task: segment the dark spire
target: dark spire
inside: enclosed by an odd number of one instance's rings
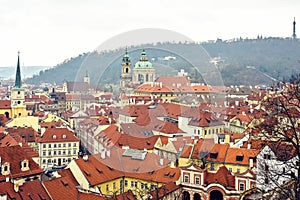
[[[130,62],[130,58],[128,54],[127,45],[126,48],[125,53],[122,59],[123,62],[129,63]]]
[[[17,68],[16,72],[15,85],[14,87],[17,88],[22,88],[21,74],[20,65],[20,52],[18,52],[18,55]]]
[[[295,18],[294,16],[293,27],[293,36],[292,34],[293,39],[296,39],[296,23]]]

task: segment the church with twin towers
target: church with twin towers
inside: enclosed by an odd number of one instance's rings
[[[123,93],[129,88],[131,88],[135,86],[135,85],[139,85],[148,82],[154,82],[155,80],[155,69],[150,61],[148,60],[147,55],[145,49],[142,50],[139,61],[134,64],[133,69],[131,66],[131,60],[126,47],[126,50],[124,56],[123,55],[121,66],[122,68],[120,80],[120,92]]]

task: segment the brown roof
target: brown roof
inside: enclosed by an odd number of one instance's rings
[[[68,91],[72,92],[73,91],[88,92],[89,88],[89,84],[86,82],[67,82],[67,87]]]
[[[40,143],[59,142],[77,142],[81,141],[74,135],[74,133],[66,128],[47,128],[45,132],[41,137],[39,140]]]
[[[18,192],[17,193],[14,189],[14,184],[10,182],[4,182],[0,183],[0,195],[7,195],[8,197],[8,199],[25,200],[39,200],[43,199],[46,200],[51,199],[41,184],[39,180],[31,180],[33,181],[28,181],[23,183],[19,188]]]
[[[74,199],[78,199],[79,195],[79,193],[76,187],[77,186],[79,185],[75,178],[70,170],[71,169],[65,169],[58,172],[61,176],[60,178],[56,178],[46,181],[43,182],[43,184],[49,194],[52,198],[52,199],[59,200]]]
[[[161,199],[165,196],[179,189],[180,187],[180,186],[175,184],[174,182],[171,182],[161,187],[156,190],[151,191],[151,195],[153,200],[157,200]]]
[[[249,159],[252,158],[256,158],[256,157],[260,151],[258,150],[253,149],[239,148],[229,148],[227,152],[226,158],[225,162],[228,163],[240,165],[249,165]],[[241,160],[239,160],[238,161],[237,156],[240,156],[241,158]]]
[[[10,109],[11,107],[11,101],[9,100],[0,100],[0,109]]]
[[[0,153],[1,161],[2,163],[9,162],[10,164],[10,175],[8,176],[15,178],[30,176],[38,175],[42,173],[43,171],[39,166],[39,165],[35,163],[29,155],[26,155],[26,153],[22,147],[18,146],[8,146],[4,147],[0,147]],[[21,171],[20,163],[25,159],[26,159],[30,162],[29,163],[30,170],[25,171]],[[5,179],[6,176],[2,175],[0,175],[0,181]]]
[[[235,179],[234,177],[225,166],[223,166],[219,168],[219,170],[215,173],[211,172],[207,172],[205,178],[204,176],[205,183],[209,185],[210,184],[216,183],[216,182],[220,184],[228,189],[235,189]]]
[[[12,128],[7,128],[7,132],[10,134],[16,134],[20,136],[22,138],[27,142],[35,142],[36,140],[39,136],[37,132],[31,127],[14,127]]]

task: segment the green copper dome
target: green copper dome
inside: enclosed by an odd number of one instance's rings
[[[124,55],[122,59],[122,63],[123,62],[129,63],[130,62],[130,58],[127,51],[127,47]]]
[[[146,53],[144,49],[143,50],[141,54],[140,60],[135,64],[134,68],[153,68],[152,63],[148,61]]]

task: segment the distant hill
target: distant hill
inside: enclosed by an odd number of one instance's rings
[[[227,41],[216,40],[216,42],[196,44],[198,43],[181,43],[177,44],[167,43],[151,45],[146,45],[146,50],[148,57],[156,68],[157,73],[161,75],[169,74],[174,75],[181,69],[185,69],[191,77],[192,81],[202,81],[202,77],[191,64],[193,59],[198,60],[202,58],[206,61],[200,64],[209,69],[210,65],[204,55],[198,55],[199,49],[203,47],[212,58],[217,57],[219,61],[216,66],[219,70],[225,85],[239,85],[272,84],[274,79],[281,80],[287,79],[293,74],[300,72],[300,44],[298,40],[296,41],[290,39],[276,38],[265,38],[263,39],[242,39]],[[26,82],[34,84],[39,84],[43,82],[53,83],[55,82],[59,84],[65,81],[82,81],[85,74],[89,73],[92,85],[102,85],[108,83],[118,83],[121,71],[121,60],[125,50],[119,49],[114,51],[85,53],[70,59],[52,68],[40,71],[39,74],[27,79]],[[141,50],[144,46],[128,48],[131,59],[133,65],[138,61]],[[184,57],[180,57],[180,52],[191,55],[187,61]],[[177,59],[165,59],[173,55]],[[166,51],[163,49],[172,49],[172,51]],[[173,54],[173,51],[179,54]]]
[[[47,69],[51,67],[48,66],[23,66],[25,67],[21,67],[21,72],[23,80],[25,78],[29,78],[35,75],[39,74],[39,72]],[[15,78],[16,68],[16,66],[12,67],[0,67],[0,79],[4,79]]]

